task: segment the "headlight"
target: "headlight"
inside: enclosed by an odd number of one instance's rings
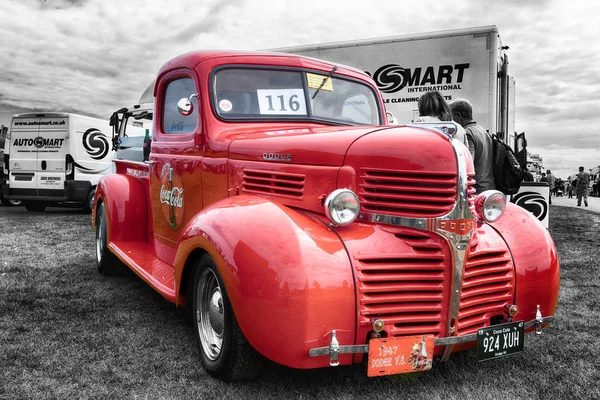
[[[325,213],[334,224],[339,225],[346,225],[352,223],[357,217],[359,213],[360,207],[358,196],[352,191],[348,189],[337,189],[328,195],[324,203],[324,207]]]
[[[503,214],[506,207],[506,198],[504,194],[496,190],[488,190],[478,195],[475,202],[477,214],[479,218],[489,222],[497,221]]]

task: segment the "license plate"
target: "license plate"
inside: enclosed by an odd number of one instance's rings
[[[367,374],[369,377],[400,374],[427,370],[431,369],[433,356],[434,344],[434,335],[419,335],[417,336],[411,336],[380,338],[374,338],[369,341],[368,363]]]
[[[477,337],[477,355],[478,361],[483,361],[502,357],[522,352],[524,341],[524,325],[523,321],[516,322],[492,326],[478,330]]]

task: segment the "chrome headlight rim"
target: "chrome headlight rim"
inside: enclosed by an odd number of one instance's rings
[[[332,223],[338,226],[343,226],[351,224],[357,219],[360,212],[360,202],[358,196],[352,190],[345,188],[340,189],[336,189],[327,196],[323,204],[325,213]]]
[[[497,190],[488,190],[478,194],[475,202],[477,215],[479,219],[491,223],[499,220],[504,213],[506,206],[506,196],[501,192]]]

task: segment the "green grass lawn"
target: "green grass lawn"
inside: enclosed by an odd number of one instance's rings
[[[561,263],[561,288],[556,320],[541,336],[526,335],[524,353],[515,356],[477,364],[475,351],[454,354],[446,364],[436,363],[430,372],[392,377],[368,378],[363,366],[300,371],[270,364],[257,380],[245,383],[228,384],[208,376],[200,365],[197,345],[184,311],[167,302],[133,274],[110,278],[100,277],[95,268],[95,246],[89,215],[76,210],[52,208],[43,213],[28,213],[24,208],[0,207],[0,399],[75,398],[287,399],[388,399],[427,399],[600,398],[600,374],[598,369],[600,350],[598,312],[600,308],[600,216],[581,209],[550,206],[550,229],[556,243]]]

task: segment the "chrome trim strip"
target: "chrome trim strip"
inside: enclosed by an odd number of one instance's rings
[[[453,336],[442,338],[435,338],[434,342],[434,346],[446,346],[446,348],[454,345],[472,342],[477,340],[477,333],[460,336]],[[369,345],[365,344],[363,345],[343,345],[345,346],[337,345],[335,352],[336,354],[361,353],[368,353]],[[526,322],[524,326],[524,330],[527,330],[535,326],[537,327],[543,325],[549,324],[555,320],[555,316],[542,317],[541,321],[537,318],[533,320]],[[330,355],[330,346],[315,348],[309,350],[309,356],[312,357],[325,356]],[[445,361],[442,356],[441,361]]]

